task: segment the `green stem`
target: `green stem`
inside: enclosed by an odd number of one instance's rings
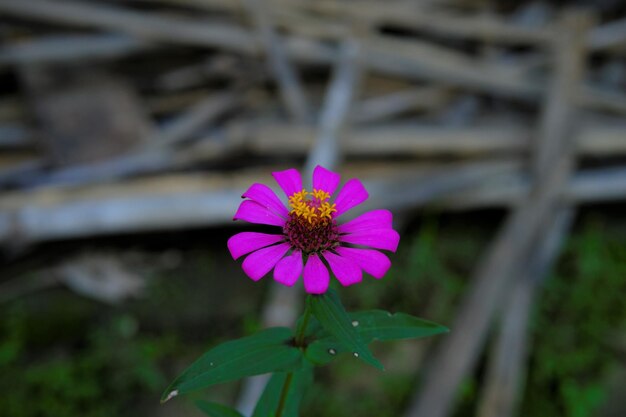
[[[307,296],[305,303],[305,310],[303,314],[303,318],[298,327],[296,332],[295,341],[295,345],[298,347],[303,347],[304,343],[305,336],[311,314],[312,313],[310,305],[311,304],[309,300],[310,296]]]
[[[287,375],[284,383],[282,389],[275,417],[282,417],[282,416],[288,395],[289,390],[293,377],[293,372],[287,373]]]
[[[305,308],[302,319],[296,331],[295,344],[298,347],[303,348],[306,331],[312,311],[310,307],[309,296],[306,297],[305,304]],[[275,417],[282,417],[289,391],[293,378],[293,373],[291,372],[287,374],[287,375],[282,388],[278,406],[276,412]]]

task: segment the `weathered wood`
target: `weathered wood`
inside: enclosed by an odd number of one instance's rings
[[[238,81],[244,78],[257,82],[266,78],[266,73],[256,66],[256,62],[252,61],[251,57],[243,57],[230,54],[221,54],[164,72],[155,80],[154,87],[157,91],[156,99],[160,97],[160,93],[166,92],[179,97],[209,94],[213,91],[202,91],[207,89],[206,83],[216,80],[227,80]]]
[[[27,128],[18,124],[5,124],[0,124],[0,150],[32,147],[34,143],[32,132]]]
[[[234,93],[225,93],[211,96],[196,103],[186,110],[170,123],[146,139],[143,144],[118,157],[109,159],[96,163],[72,166],[36,177],[24,179],[19,183],[23,186],[40,186],[48,184],[84,184],[113,179],[136,174],[159,171],[174,167],[176,163],[176,154],[168,149],[182,141],[186,140],[202,127],[207,125],[225,112],[234,108],[240,101]]]
[[[67,0],[53,3],[45,0],[4,0],[0,5],[0,10],[10,14],[31,19],[38,19],[80,26],[93,26],[134,35],[142,39],[181,43],[192,46],[216,47],[256,56],[261,50],[261,46],[253,33],[236,25],[219,22],[207,22],[189,21],[154,15],[146,15],[116,7],[80,3]],[[415,40],[409,41],[377,35],[369,36],[364,48],[363,59],[371,70],[411,79],[444,82],[478,91],[526,100],[538,98],[543,90],[542,86],[522,76],[517,65],[487,63],[450,49]],[[335,60],[337,52],[334,48],[312,39],[289,35],[285,40],[285,51],[294,59],[306,63],[329,64]],[[605,96],[589,87],[585,101],[591,103],[604,103]],[[612,97],[606,105],[614,106],[616,98]],[[535,29],[523,29],[533,34],[541,33]],[[620,108],[626,100],[622,95],[619,99]],[[502,27],[511,26],[505,23]]]
[[[95,71],[80,71],[31,65],[23,68],[21,72],[41,133],[37,136],[40,146],[47,150],[46,157],[54,166],[66,166],[76,164],[88,164],[124,154],[140,144],[152,131],[152,124],[143,109],[138,95],[133,87],[118,77]],[[64,82],[57,81],[62,77]]]
[[[70,61],[74,62],[86,60],[101,60],[119,58],[145,50],[156,48],[156,45],[126,35],[112,34],[100,34],[96,35],[82,34],[81,35],[47,36],[37,39],[16,42],[4,45],[0,52],[0,67],[10,65],[26,65],[60,63]]]
[[[506,207],[513,208],[526,199],[532,188],[530,178],[526,174],[510,172],[503,173],[498,177],[491,178],[478,184],[471,190],[460,190],[452,196],[444,196],[437,204],[442,208],[453,210],[462,210],[495,207]],[[561,191],[560,196],[563,201],[573,204],[602,203],[618,202],[623,200],[622,196],[626,187],[626,169],[615,167],[608,168],[578,171],[572,178],[567,187]]]
[[[268,3],[279,17],[283,9],[293,10],[301,13],[312,12],[320,14],[327,18],[337,18],[368,22],[371,25],[394,25],[405,28],[421,30],[432,34],[456,38],[481,40],[495,43],[510,44],[539,44],[548,43],[552,32],[547,27],[531,28],[513,24],[497,17],[477,14],[457,15],[418,4],[405,2],[396,2],[391,5],[374,1],[361,1],[357,4],[324,0],[315,2],[272,0]],[[236,12],[240,9],[237,3],[226,0],[176,0],[204,10],[227,10],[231,12]]]
[[[393,7],[375,1],[371,1],[358,5],[347,2],[337,2],[324,0],[313,3],[307,3],[308,8],[331,15],[342,15],[353,18],[368,20],[372,23],[380,24],[391,24],[406,28],[417,29],[437,35],[457,38],[481,40],[494,43],[511,44],[540,44],[549,42],[551,34],[549,27],[529,28],[513,24],[497,17],[481,14],[460,16],[434,9],[426,9],[409,3],[398,4]]]
[[[245,3],[220,0],[148,0],[141,8],[121,3],[29,0],[0,0],[0,13],[25,21],[34,20],[86,29],[89,33],[69,36],[44,34],[47,29],[13,33],[10,28],[0,53],[0,67],[19,68],[53,63],[67,68],[106,61],[149,97],[141,97],[156,119],[175,117],[141,146],[107,161],[48,172],[38,154],[30,162],[0,173],[0,185],[39,187],[0,194],[0,246],[90,236],[229,224],[241,192],[253,181],[271,182],[269,161],[282,160],[281,170],[306,157],[305,179],[317,163],[335,169],[344,155],[349,162],[340,168],[345,177],[362,176],[372,197],[351,214],[385,206],[402,215],[426,204],[448,209],[503,206],[514,210],[476,273],[475,285],[464,304],[452,332],[433,367],[442,374],[431,379],[408,415],[439,417],[449,413],[457,382],[471,370],[493,317],[502,303],[508,301],[480,410],[482,417],[507,417],[515,411],[515,395],[523,378],[526,321],[534,298],[534,283],[527,277],[539,276],[553,255],[545,238],[565,232],[553,232],[563,206],[589,202],[626,200],[626,166],[572,172],[572,156],[612,157],[626,155],[626,126],[611,115],[593,115],[592,110],[626,115],[626,94],[619,88],[624,76],[608,77],[600,70],[585,81],[580,73],[580,47],[620,65],[625,48],[624,19],[602,24],[587,33],[553,25],[553,6],[538,5],[541,19],[505,15],[465,2],[445,0],[340,2],[328,0],[249,0]],[[48,133],[30,128],[31,114],[11,100],[8,106],[0,106],[0,148],[31,146],[6,127],[17,126],[22,139]],[[297,291],[274,285],[262,313],[264,326],[291,325],[298,311]],[[185,47],[185,52],[137,77],[135,65],[152,65],[154,54],[169,54],[172,45]],[[259,378],[243,391],[241,403],[248,416],[266,378]],[[243,154],[255,169],[201,174],[206,167],[239,162]],[[242,117],[217,126],[205,126],[241,104],[246,103]],[[375,76],[363,83],[365,100],[354,103],[361,65]],[[574,104],[587,109],[592,122],[578,124],[571,111]],[[318,76],[330,66],[334,79],[324,92]],[[319,124],[315,125],[309,100],[323,103]],[[231,88],[223,103],[213,102],[216,89]],[[540,129],[535,129],[533,119],[537,103],[542,105]],[[259,58],[266,53],[271,71],[261,69]],[[269,86],[272,74],[278,86],[278,100]],[[256,30],[246,27],[246,11],[254,19]],[[295,72],[303,69],[308,84],[301,85]],[[516,292],[506,299],[508,283]],[[388,123],[398,117],[411,123]],[[530,174],[525,159],[533,158]],[[289,120],[279,119],[286,108]],[[356,166],[351,160],[368,160]]]
[[[278,168],[266,167],[260,172],[225,176],[218,174],[167,175],[118,183],[73,187],[45,188],[27,193],[4,193],[0,199],[0,245],[7,245],[19,240],[34,242],[122,233],[166,230],[181,228],[215,226],[232,224],[232,215],[243,191],[252,182],[273,183],[267,173]],[[529,182],[524,183],[521,164],[497,162],[487,163],[483,161],[469,164],[453,165],[444,164],[437,167],[415,169],[415,164],[396,164],[394,168],[382,170],[370,164],[365,168],[346,166],[342,169],[347,177],[361,177],[370,192],[370,198],[361,209],[388,207],[393,210],[408,210],[427,205],[436,205],[443,209],[464,209],[482,207],[512,206],[527,199],[529,192]],[[583,171],[573,177],[561,195],[568,203],[626,201],[626,167]]]
[[[140,296],[145,288],[145,280],[129,263],[118,254],[107,252],[94,252],[90,251],[69,257],[54,265],[47,265],[33,273],[8,279],[0,284],[0,304],[14,300],[36,292],[63,284],[76,293],[106,303],[115,304],[126,299]],[[143,270],[141,274],[146,274]]]
[[[250,32],[231,25],[214,22],[202,22],[146,15],[117,7],[105,6],[74,1],[18,0],[3,0],[0,4],[0,10],[10,15],[31,19],[41,20],[83,27],[96,27],[108,30],[113,30],[136,36],[140,39],[151,39],[197,46],[231,48],[240,52],[255,53],[259,50],[259,45],[255,38]]]
[[[111,30],[116,30],[143,38],[199,46],[225,48],[247,54],[257,54],[260,50],[259,42],[251,32],[235,25],[213,22],[201,23],[197,21],[185,22],[177,19],[146,15],[120,8],[65,1],[52,3],[44,0],[6,0],[0,3],[0,10],[17,16],[81,26],[93,26]],[[523,98],[535,96],[540,92],[539,87],[525,81],[504,67],[487,65],[466,55],[448,49],[417,41],[409,42],[385,38],[381,36],[370,36],[364,47],[363,60],[371,69],[414,79],[428,79],[448,82],[474,89],[488,89],[492,92]],[[288,37],[285,46],[290,55],[303,62],[322,63],[328,64],[336,59],[337,51],[333,48],[311,39]]]
[[[37,176],[12,175],[8,172],[0,177],[0,183],[11,183],[16,181],[24,185],[72,182],[77,179],[84,183],[150,172],[160,172],[210,161],[215,161],[245,149],[259,155],[283,155],[296,156],[305,155],[312,145],[314,132],[308,127],[283,124],[261,124],[236,122],[227,129],[227,140],[209,137],[172,153],[154,155],[150,152],[143,151],[136,155],[129,155],[110,161],[62,170],[46,174],[44,178],[37,180]],[[404,155],[432,157],[436,156],[479,157],[488,155],[509,156],[523,155],[529,152],[531,131],[520,127],[432,128],[389,124],[362,128],[354,127],[343,132],[342,151],[348,157],[363,156],[388,157]],[[490,205],[500,206],[513,204],[529,187],[527,179],[519,174],[497,178],[480,186],[470,194],[462,192],[442,203],[446,208],[486,207]],[[626,128],[597,125],[579,129],[577,154],[583,156],[612,156],[626,154]],[[572,198],[587,200],[595,195],[602,199],[610,197],[604,190],[612,184],[617,184],[619,194],[620,180],[608,170],[603,175],[612,177],[605,187],[594,189],[599,183],[592,180],[589,187],[583,179],[595,174],[583,173]],[[621,195],[617,194],[615,199],[621,199]]]
[[[492,317],[502,293],[510,281],[511,272],[522,268],[522,260],[519,255],[528,250],[541,224],[541,219],[554,208],[553,195],[561,187],[569,172],[569,161],[559,161],[554,170],[541,187],[533,192],[534,196],[523,201],[518,209],[510,215],[477,268],[473,280],[472,286],[461,304],[454,322],[450,327],[455,330],[444,339],[438,349],[432,364],[431,372],[406,413],[407,417],[419,417],[426,416],[439,417],[448,415],[453,407],[456,390],[463,376],[467,375],[480,351]]]
[[[546,103],[540,118],[539,132],[534,143],[533,173],[535,180],[539,181],[553,168],[552,164],[558,157],[572,153],[573,145],[572,136],[576,133],[577,119],[574,115],[578,99],[577,95],[580,83],[584,78],[583,74],[586,62],[586,50],[579,32],[586,34],[591,22],[587,15],[567,14],[561,24],[561,28],[555,36],[552,55],[554,71],[554,75],[548,86]]]
[[[409,89],[374,97],[373,97],[356,102],[350,117],[351,122],[356,124],[378,122],[407,112],[439,110],[447,104],[452,96],[448,88],[441,86],[427,86],[425,87]]]
[[[582,86],[579,94],[579,98],[581,106],[591,109],[611,112],[624,115],[626,114],[626,97],[623,92],[615,91],[608,91],[607,89],[597,88],[592,88],[589,86]]]
[[[215,91],[205,88],[198,88],[188,91],[184,90],[164,93],[161,91],[145,97],[144,102],[146,107],[151,114],[158,116],[174,114],[183,110],[202,100]],[[161,80],[157,80],[157,88],[167,90],[169,89],[160,83]]]
[[[451,414],[457,389],[461,381],[471,370],[482,348],[490,323],[506,289],[512,282],[512,278],[524,265],[524,257],[530,250],[545,223],[559,202],[561,191],[566,185],[572,170],[571,141],[574,120],[572,86],[578,85],[582,76],[584,55],[584,38],[587,22],[584,16],[576,14],[566,14],[560,28],[560,34],[552,48],[556,58],[554,76],[545,103],[534,160],[534,182],[527,199],[523,200],[510,215],[476,270],[472,286],[463,301],[452,326],[453,332],[443,340],[422,388],[415,397],[406,415],[410,417],[443,417]]]
[[[521,124],[498,124],[494,123],[469,127],[428,126],[404,123],[389,123],[370,126],[356,126],[345,132],[345,136],[342,140],[342,149],[348,156],[381,156],[406,155],[425,156],[448,155],[465,156],[491,154],[507,154],[511,155],[530,152],[530,139],[533,134],[532,130]],[[315,133],[310,127],[280,123],[237,121],[227,127],[226,135],[231,142],[258,154],[303,155],[313,142]],[[626,125],[582,125],[576,137],[577,146],[576,153],[586,156],[608,156],[626,153]]]
[[[347,39],[342,46],[342,51],[331,81],[328,87],[320,118],[316,140],[310,150],[305,166],[305,171],[311,175],[316,165],[322,165],[326,167],[338,167],[342,152],[339,138],[348,119],[353,99],[356,94],[361,76],[361,66],[360,57],[361,47],[354,39]]]
[[[42,158],[33,158],[27,161],[20,162],[16,164],[12,163],[8,166],[3,166],[0,172],[0,186],[14,185],[17,179],[23,179],[25,178],[30,179],[31,176],[35,176],[42,172],[47,165],[47,164]]]
[[[524,79],[514,67],[500,64],[488,63],[483,60],[447,48],[443,48],[430,43],[413,40],[403,40],[380,36],[369,36],[364,45],[365,59],[369,67],[376,70],[412,79],[421,79],[445,83],[456,86],[461,86],[476,91],[486,91],[507,97],[513,97],[521,99],[532,99],[540,94],[540,86]]]
[[[278,84],[280,93],[286,107],[294,121],[302,123],[308,122],[312,120],[312,111],[308,102],[304,89],[299,80],[297,75],[288,58],[285,51],[282,39],[277,35],[272,21],[272,17],[264,0],[246,0],[244,3],[247,7],[253,16],[262,41],[267,53],[271,69]]]
[[[0,98],[0,119],[4,122],[17,123],[24,119],[26,115],[26,107],[21,96],[17,95],[5,95]]]
[[[149,139],[146,148],[162,148],[174,146],[187,139],[194,134],[228,111],[235,109],[240,104],[241,100],[235,92],[226,92],[212,95],[204,98],[191,106],[179,115],[171,122]]]
[[[267,173],[279,168],[271,167],[261,171],[242,172],[237,175],[203,174],[171,175],[116,183],[69,187],[43,188],[26,193],[17,191],[3,194],[0,204],[0,242],[8,243],[15,234],[32,241],[126,232],[135,232],[183,227],[231,224],[232,215],[246,187],[253,182],[274,183]],[[496,169],[489,170],[488,164],[480,163],[454,168],[448,165],[433,169],[415,169],[414,164],[398,164],[393,170],[376,168],[369,164],[364,168],[348,168],[348,175],[362,177],[367,181],[367,173],[377,175],[377,181],[368,186],[384,190],[399,179],[412,178],[415,189],[421,184],[432,183],[436,173],[450,175],[458,169],[463,170],[461,177],[466,178],[468,169],[474,166],[485,173],[477,181],[494,175],[499,176],[511,169],[511,165],[496,163]],[[373,196],[371,200],[385,201],[390,195]],[[436,196],[444,195],[451,185],[445,184]],[[142,216],[142,210],[146,210],[146,215]]]
[[[556,213],[549,215],[549,219],[544,228],[545,232],[540,235],[532,249],[525,268],[515,280],[515,284],[505,297],[503,316],[500,320],[499,332],[491,355],[484,388],[479,403],[478,417],[503,417],[516,415],[516,411],[525,379],[530,330],[528,325],[536,296],[538,283],[544,279],[559,253],[564,240],[568,233],[573,219],[573,209],[565,207],[558,209]]]
[[[410,209],[426,205],[437,205],[441,200],[465,191],[469,192],[490,179],[497,178],[522,171],[522,165],[517,161],[498,160],[489,162],[485,161],[479,164],[473,163],[447,164],[425,168],[421,171],[416,171],[411,174],[388,173],[394,177],[394,181],[390,181],[386,175],[378,174],[379,178],[366,179],[366,186],[370,193],[370,198],[360,206],[352,210],[353,214],[380,208],[382,204],[386,207],[396,211],[405,210],[409,213]],[[376,171],[372,169],[370,175],[375,175]]]
[[[597,51],[620,47],[623,49],[626,48],[626,17],[618,20],[612,21],[600,26],[593,28],[590,32],[587,39],[587,44],[590,49]]]
[[[459,96],[444,110],[436,117],[439,124],[452,128],[459,127],[464,127],[473,125],[481,109],[481,101],[475,94],[464,94]]]

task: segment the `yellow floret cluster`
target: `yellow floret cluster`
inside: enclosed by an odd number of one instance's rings
[[[316,223],[320,221],[331,219],[331,214],[336,211],[336,204],[332,204],[327,201],[330,199],[330,194],[322,190],[314,189],[312,193],[310,193],[304,189],[302,191],[292,194],[289,198],[289,203],[292,210],[289,212],[305,219],[310,223]]]

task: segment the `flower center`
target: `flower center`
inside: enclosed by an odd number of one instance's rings
[[[292,194],[289,198],[289,203],[291,208],[290,217],[287,221],[283,229],[284,233],[293,247],[300,250],[306,254],[313,252],[320,252],[335,247],[338,241],[338,232],[336,223],[331,214],[336,211],[336,205],[328,202],[330,196],[326,191],[314,189],[312,193],[304,190]]]

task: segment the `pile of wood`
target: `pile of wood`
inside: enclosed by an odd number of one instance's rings
[[[540,143],[540,122],[556,72],[557,41],[562,11],[541,2],[501,11],[485,5],[450,1],[396,2],[392,3],[321,1],[136,0],[127,2],[4,0],[0,5],[3,17],[0,68],[5,93],[0,99],[0,185],[5,189],[0,204],[0,243],[11,244],[99,234],[217,224],[228,221],[243,185],[276,167],[300,164],[317,144],[327,165],[341,159],[344,173],[364,176],[374,186],[373,201],[391,201],[398,211],[433,202],[449,207],[515,204],[529,192],[532,180],[524,166]],[[625,22],[594,15],[582,30],[586,71],[576,85],[570,85],[572,103],[582,111],[576,119],[574,153],[594,160],[626,154],[624,115],[626,111]],[[562,190],[566,197],[578,201],[621,198],[626,192],[626,177],[622,167],[593,165],[595,169],[576,171]]]
[[[480,265],[452,333],[441,346],[433,367],[438,373],[426,377],[406,415],[412,417],[451,415],[455,390],[481,353],[487,332],[499,311],[502,332],[495,348],[479,412],[482,417],[512,415],[523,375],[526,321],[538,284],[557,253],[578,203],[626,199],[626,12],[619,2],[601,2],[602,9],[575,11],[541,2],[499,4],[465,0],[374,1],[284,0],[130,0],[126,1],[2,0],[0,28],[0,151],[0,245],[7,247],[57,239],[229,223],[244,188],[252,182],[269,180],[269,172],[277,168],[302,165],[309,171],[319,163],[365,180],[372,196],[366,208],[385,206],[404,214],[428,203],[446,209],[495,206],[509,207],[512,213]],[[288,317],[272,319],[270,302],[265,322],[290,321]]]

